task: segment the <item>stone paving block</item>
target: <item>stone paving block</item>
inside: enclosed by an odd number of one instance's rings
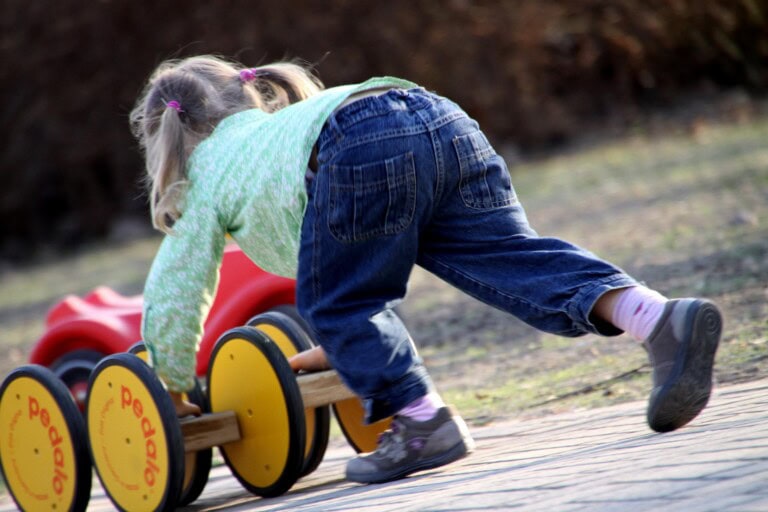
[[[662,461],[657,461],[655,465],[643,468],[644,472],[652,474],[657,478],[684,479],[698,478],[703,479],[710,479],[721,472],[735,469],[744,464],[738,461],[719,461],[701,462],[693,464],[689,464],[684,461],[678,462],[665,463]]]
[[[334,440],[318,470],[299,481],[286,495],[264,500],[243,490],[225,466],[214,467],[202,498],[189,509],[200,511],[291,510],[362,511],[370,512],[500,510],[571,512],[635,512],[677,510],[688,512],[768,512],[768,380],[716,389],[709,406],[693,423],[675,432],[661,435],[650,431],[645,422],[645,404],[641,402],[588,411],[576,411],[537,419],[502,421],[472,430],[479,448],[470,456],[446,467],[420,473],[401,481],[376,485],[357,485],[344,481],[344,465],[355,453],[342,441]],[[114,510],[103,491],[95,484],[89,511]],[[7,495],[0,497],[0,512],[15,510]]]
[[[679,502],[681,507],[677,510],[717,512],[742,511],[746,508],[756,507],[761,503],[766,503],[765,497],[755,495],[736,493],[732,494],[728,492],[720,492],[698,497],[687,497]],[[763,508],[762,512],[768,509]]]

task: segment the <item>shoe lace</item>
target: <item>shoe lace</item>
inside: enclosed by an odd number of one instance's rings
[[[396,417],[392,422],[390,428],[378,435],[376,453],[397,463],[407,456],[409,450],[416,451],[422,450],[425,444],[425,439],[418,437],[414,437],[406,441],[405,426]]]
[[[378,435],[376,453],[383,457],[391,460],[397,462],[401,460],[407,456],[406,446],[404,442],[404,437],[405,427],[396,419],[394,419],[389,429]]]

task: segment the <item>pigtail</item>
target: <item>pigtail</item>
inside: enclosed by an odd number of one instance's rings
[[[208,135],[212,129],[209,118],[211,88],[197,77],[171,68],[162,68],[153,76],[147,89],[131,113],[131,123],[133,131],[145,153],[147,182],[152,223],[155,228],[166,233],[171,233],[173,224],[181,217],[183,200],[187,185],[186,161],[197,143]]]
[[[157,135],[146,148],[147,172],[148,184],[150,188],[150,206],[152,223],[155,228],[166,233],[172,232],[172,226],[181,215],[181,204],[187,183],[186,178],[186,164],[187,156],[185,148],[183,121],[182,117],[186,114],[181,106],[177,109],[173,107],[166,107],[161,116]],[[175,102],[178,100],[171,100],[167,103]]]
[[[293,103],[303,100],[320,92],[323,88],[322,82],[312,74],[311,70],[295,63],[287,62],[280,62],[240,71],[240,79],[245,83],[252,83],[259,94],[264,105],[263,109],[270,112],[279,110]]]

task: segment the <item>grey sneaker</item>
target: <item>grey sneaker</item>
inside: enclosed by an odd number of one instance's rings
[[[708,402],[712,387],[712,374],[715,355],[720,339],[722,324],[721,314],[713,303],[698,299],[678,299],[669,301],[655,329],[644,343],[653,368],[653,387],[649,400],[647,419],[650,427],[657,432],[668,432],[687,424],[701,412]]]
[[[376,451],[359,456],[349,461],[346,470],[346,478],[351,481],[362,483],[377,483],[400,479],[414,472],[438,467],[447,464],[463,457],[474,449],[474,442],[462,418],[457,415],[448,407],[441,407],[432,419],[422,422],[401,416],[395,416],[390,429],[381,434]]]

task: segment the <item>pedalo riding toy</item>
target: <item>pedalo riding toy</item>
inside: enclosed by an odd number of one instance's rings
[[[90,498],[93,467],[109,499],[119,510],[170,510],[196,501],[207,483],[214,447],[218,447],[229,469],[245,489],[265,498],[286,493],[299,478],[317,469],[327,448],[331,408],[349,444],[358,452],[373,451],[378,435],[389,426],[390,419],[364,426],[362,404],[341,381],[336,371],[294,374],[287,358],[314,345],[311,336],[299,318],[283,308],[258,314],[249,321],[222,334],[213,347],[207,367],[205,392],[199,384],[186,397],[205,412],[199,417],[177,418],[169,394],[146,361],[146,350],[140,341],[126,351],[101,358],[90,375],[83,414],[66,384],[47,367],[30,363],[11,372],[0,385],[0,468],[13,499],[21,510],[85,511]]]

